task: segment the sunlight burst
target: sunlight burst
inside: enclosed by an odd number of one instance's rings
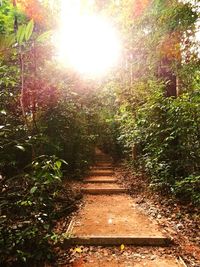
[[[59,59],[64,65],[84,74],[95,76],[103,75],[118,63],[120,56],[121,48],[120,39],[117,32],[108,19],[92,14],[80,12],[79,1],[75,1],[73,6],[69,6],[69,1],[63,1],[63,5],[61,15],[61,25],[59,30],[54,39],[56,44]]]

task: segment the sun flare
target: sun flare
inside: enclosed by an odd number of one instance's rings
[[[66,5],[67,1],[66,1],[61,13],[61,21],[60,28],[54,38],[58,53],[58,57],[62,64],[75,70],[83,74],[95,76],[103,75],[118,63],[120,58],[121,48],[120,40],[117,31],[109,20],[98,15],[77,12],[78,8],[75,4],[71,9]]]

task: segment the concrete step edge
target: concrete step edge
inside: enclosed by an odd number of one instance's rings
[[[82,245],[103,246],[117,246],[122,244],[127,245],[148,246],[168,246],[173,243],[173,240],[169,237],[159,236],[153,237],[155,236],[144,236],[140,237],[136,236],[80,236],[78,237],[68,237],[70,238],[64,240],[64,245]]]
[[[116,183],[117,181],[117,179],[109,180],[105,180],[101,179],[97,180],[93,179],[86,179],[82,181],[85,183]]]
[[[123,188],[82,188],[81,191],[82,193],[89,194],[112,194],[127,193],[127,189]]]
[[[94,166],[89,169],[91,170],[113,170],[113,167],[111,166]]]
[[[105,172],[91,171],[90,170],[89,175],[94,176],[113,176],[114,174],[114,172],[108,172],[110,173]]]

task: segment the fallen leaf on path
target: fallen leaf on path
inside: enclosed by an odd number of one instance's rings
[[[74,249],[74,252],[82,253],[82,249],[79,247],[78,247]]]
[[[124,243],[123,245],[122,243],[120,247],[120,248],[122,252],[125,248]]]

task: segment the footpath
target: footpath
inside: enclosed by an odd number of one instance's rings
[[[75,252],[79,252],[79,257],[68,266],[75,267],[167,267],[186,267],[185,263],[173,255],[170,251],[170,247],[173,247],[173,242],[169,236],[158,226],[156,222],[151,219],[147,215],[137,208],[134,198],[130,197],[126,188],[121,187],[114,174],[112,165],[112,161],[110,157],[97,150],[96,155],[96,164],[92,167],[88,176],[83,180],[82,191],[84,195],[84,204],[72,220],[66,234],[71,237],[66,241],[66,245],[72,246]]]

